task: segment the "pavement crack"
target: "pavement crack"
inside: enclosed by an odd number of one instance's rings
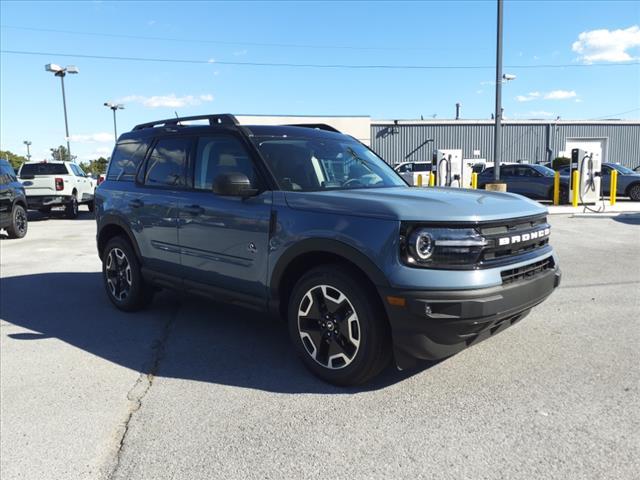
[[[163,325],[160,337],[153,341],[151,348],[151,357],[149,361],[144,364],[138,377],[126,396],[129,404],[125,419],[122,424],[117,437],[115,451],[112,455],[107,470],[106,479],[110,480],[114,478],[120,466],[121,458],[132,419],[134,415],[142,406],[142,401],[152,386],[162,360],[164,357],[166,345],[168,340],[178,312],[179,305],[176,305],[168,318]]]

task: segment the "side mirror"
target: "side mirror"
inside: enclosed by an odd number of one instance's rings
[[[245,198],[255,196],[258,192],[258,190],[254,188],[249,179],[244,173],[235,172],[218,175],[213,182],[213,192],[218,195],[225,196],[233,196]]]

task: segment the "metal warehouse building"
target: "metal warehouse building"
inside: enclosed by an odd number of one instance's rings
[[[506,162],[544,163],[576,147],[591,151],[600,150],[603,161],[617,162],[632,168],[640,164],[640,121],[616,120],[584,121],[504,120],[502,135],[502,159]],[[401,121],[371,121],[371,147],[391,164],[407,161],[430,161],[433,149],[462,149],[464,158],[482,158],[492,161],[493,155],[494,120],[425,120]]]

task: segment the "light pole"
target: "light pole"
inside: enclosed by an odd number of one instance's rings
[[[30,145],[33,143],[30,141],[26,140],[23,142],[26,146],[27,150],[27,156],[26,154],[27,161],[30,161],[31,157],[30,150]]]
[[[114,133],[116,144],[118,137],[117,133],[116,116],[116,112],[117,110],[121,110],[125,108],[123,104],[117,104],[110,102],[105,102],[104,105],[105,106],[112,110],[113,114]]]
[[[45,70],[49,72],[53,72],[55,76],[60,77],[61,81],[64,113],[67,148],[68,159],[70,162],[72,158],[71,155],[69,137],[68,120],[67,115],[66,102],[66,98],[64,84],[64,78],[67,73],[72,74],[78,74],[79,70],[76,66],[70,65],[66,67],[62,67],[56,64],[45,64]]]
[[[501,104],[502,76],[502,52],[503,8],[503,0],[497,0],[497,38],[496,61],[496,81],[495,104],[495,118],[494,141],[494,182],[499,184],[500,178],[501,144],[501,130],[502,108]]]

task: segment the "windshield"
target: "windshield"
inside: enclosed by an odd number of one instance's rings
[[[553,169],[546,167],[542,165],[532,165],[532,169],[533,168],[538,172],[544,176],[548,177],[552,177],[555,175],[555,171]]]
[[[326,190],[406,186],[405,182],[381,159],[363,145],[351,139],[275,137],[256,137],[255,142],[282,189],[292,191],[319,191]]]
[[[624,166],[617,164],[612,164],[610,165],[621,173],[627,175],[631,174],[635,174],[636,172]]]
[[[68,173],[66,166],[62,163],[44,163],[40,163],[24,164],[21,169],[20,174],[21,177],[26,176],[51,175],[67,175]]]

